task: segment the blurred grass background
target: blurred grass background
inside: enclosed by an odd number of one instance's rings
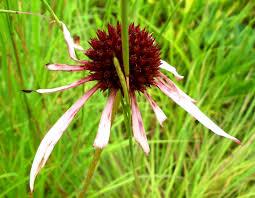
[[[198,0],[175,1],[165,0],[131,0],[130,5],[130,21],[140,25],[153,33],[162,50],[162,58],[177,66],[178,71],[186,78],[177,84],[198,101],[198,106],[221,127],[242,141],[241,146],[215,135],[198,123],[185,112],[153,87],[150,92],[169,118],[164,127],[160,127],[145,99],[139,95],[139,102],[151,149],[151,154],[147,158],[135,143],[135,162],[141,186],[135,185],[128,148],[128,136],[125,130],[122,113],[119,111],[112,128],[109,146],[104,151],[97,171],[94,176],[87,195],[91,197],[188,197],[196,198],[209,197],[255,197],[255,81],[255,1],[212,0],[208,1]],[[47,63],[72,63],[68,57],[67,51],[61,32],[52,21],[47,11],[40,1],[16,0],[0,1],[0,9],[5,9],[34,12],[38,15],[0,14],[0,60],[1,64],[0,93],[0,197],[28,197],[28,190],[29,173],[33,158],[40,141],[49,129],[69,106],[83,94],[91,85],[87,85],[60,93],[45,95],[33,94],[25,95],[20,90],[26,88],[48,88],[66,84],[84,76],[86,72],[77,74],[53,72],[47,71],[44,66]],[[76,197],[79,191],[94,151],[92,145],[96,134],[101,112],[106,101],[105,94],[97,93],[83,108],[56,146],[47,164],[36,180],[35,197]],[[55,13],[67,24],[72,34],[81,36],[81,45],[87,50],[89,38],[96,36],[96,29],[101,28],[105,29],[108,23],[116,24],[120,17],[119,0],[89,0],[83,1],[51,0],[49,2]],[[87,58],[80,53],[79,58]]]

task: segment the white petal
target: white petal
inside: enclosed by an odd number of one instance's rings
[[[162,73],[160,73],[161,78],[164,80],[169,87],[173,87],[173,86],[179,91],[179,95],[180,94],[184,97],[191,101],[191,102],[196,103],[197,101],[189,96],[184,92],[176,85],[175,85],[173,81],[171,80],[166,76]]]
[[[30,188],[31,192],[33,191],[35,178],[39,171],[43,168],[51,153],[55,145],[58,141],[64,132],[79,110],[95,91],[99,88],[100,84],[98,84],[95,86],[87,92],[74,104],[64,113],[48,132],[43,139],[40,144],[36,153],[32,166],[30,173]]]
[[[170,72],[174,75],[177,80],[180,80],[184,78],[185,77],[181,75],[177,72],[176,68],[167,63],[166,61],[162,60],[161,59],[161,63],[160,68],[163,69],[164,69]]]
[[[62,22],[61,21],[62,25],[62,29],[64,36],[64,38],[68,48],[69,55],[73,60],[78,61],[78,60],[75,53],[75,45],[72,37],[68,29],[64,23]]]
[[[230,139],[234,141],[239,144],[240,144],[240,141],[234,137],[228,134],[220,128],[204,114],[200,111],[198,107],[192,103],[192,102],[182,95],[179,92],[176,88],[177,87],[169,87],[165,85],[162,81],[159,81],[158,80],[157,85],[161,90],[164,94],[165,94],[180,106],[195,118],[206,127],[212,131],[216,134]]]
[[[46,66],[48,70],[57,71],[67,71],[71,72],[76,71],[83,71],[87,69],[87,67],[83,65],[75,65],[59,64],[47,64]]]
[[[63,86],[54,88],[44,89],[38,89],[33,91],[36,91],[38,93],[51,93],[55,92],[62,91],[72,88],[76,87],[92,80],[92,77],[90,76],[88,76],[84,78],[74,82],[68,85]]]
[[[94,147],[99,148],[103,148],[108,144],[110,135],[111,124],[112,112],[113,106],[117,91],[116,90],[112,90],[107,103],[102,114],[98,130],[97,135],[94,142]]]
[[[150,150],[144,128],[141,116],[136,100],[135,95],[131,95],[131,100],[132,118],[132,124],[134,137],[137,142],[138,142],[144,151],[146,155],[148,155]]]
[[[161,109],[157,104],[152,98],[145,90],[144,93],[144,94],[146,98],[150,104],[161,126],[163,125],[163,123],[167,118],[163,111]]]

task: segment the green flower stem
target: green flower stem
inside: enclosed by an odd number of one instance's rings
[[[123,100],[121,101],[122,105],[124,117],[124,120],[125,126],[128,132],[129,138],[129,146],[131,157],[132,166],[134,169],[134,156],[133,152],[132,139],[132,132],[130,127],[128,126],[132,126],[130,124],[131,119],[129,118],[128,114],[127,114],[129,106],[128,108],[127,104],[126,106]]]
[[[47,10],[51,13],[52,16],[60,27],[62,26],[61,22],[54,12],[50,6],[47,2],[46,0],[42,0],[42,3],[46,6]]]
[[[86,178],[84,182],[82,190],[78,197],[81,198],[83,198],[85,195],[87,191],[92,178],[95,171],[100,158],[100,156],[103,150],[98,148],[95,151],[94,157],[92,163],[90,165],[88,172],[86,176]]]
[[[128,31],[128,1],[126,0],[121,0],[121,23],[122,27],[121,30],[122,48],[122,52],[124,68],[124,72],[127,79],[129,79],[129,48]],[[128,83],[128,80],[127,81]],[[129,85],[128,86],[129,88]]]
[[[128,89],[126,79],[125,81],[125,77],[121,69],[121,67],[117,58],[115,57],[114,56],[113,60],[115,68],[117,72],[118,76],[119,77],[123,92],[125,100],[128,106],[129,105],[130,107],[130,101]]]
[[[140,184],[137,172],[136,171],[134,162],[134,158],[132,142],[132,131],[131,114],[131,110],[129,90],[129,70],[129,44],[128,25],[129,27],[128,20],[128,0],[121,0],[121,23],[122,27],[121,30],[122,50],[122,54],[124,69],[124,75],[123,73],[120,66],[118,61],[117,58],[114,58],[114,64],[120,80],[122,87],[126,104],[122,103],[123,105],[125,120],[126,129],[127,129],[129,136],[129,143],[131,158],[134,176],[135,178],[136,188],[139,195],[141,195],[140,188]]]
[[[141,195],[140,188],[141,185],[140,184],[138,175],[135,168],[134,155],[132,140],[132,130],[131,115],[131,111],[130,98],[127,86],[127,81],[126,83],[125,77],[121,69],[118,59],[115,56],[113,60],[113,61],[121,84],[124,96],[124,100],[125,101],[121,100],[124,113],[124,120],[125,126],[129,136],[129,147],[130,151],[131,159],[132,164],[133,172],[135,179],[136,186],[137,192],[140,196]]]
[[[79,195],[78,197],[82,198],[86,196],[85,195],[91,182],[93,176],[97,166],[100,159],[101,154],[103,150],[104,149],[101,149],[97,148],[94,154],[93,160],[90,165],[83,185],[82,190]],[[116,115],[117,111],[118,108],[120,103],[121,95],[120,91],[118,91],[114,102],[112,113],[111,122],[113,122]]]
[[[124,110],[125,122],[126,128],[128,132],[130,139],[130,149],[132,160],[133,162],[133,155],[132,138],[131,121],[131,110],[130,112],[131,107],[130,102],[130,98],[128,90],[127,83],[125,79],[125,77],[121,69],[121,67],[117,58],[115,56],[113,59],[114,65],[116,69],[118,76],[119,77],[123,92],[125,101],[125,103],[122,103],[123,108]]]
[[[129,135],[129,146],[131,158],[133,172],[135,180],[135,184],[137,192],[140,198],[141,197],[142,197],[140,180],[139,179],[138,174],[135,167],[134,155],[132,139],[131,121],[131,116],[126,112],[129,112],[130,106],[125,105],[125,104],[122,99],[122,105],[124,112],[124,119],[125,125]]]

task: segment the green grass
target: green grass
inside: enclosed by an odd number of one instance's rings
[[[163,129],[159,126],[149,106],[143,97],[139,96],[139,102],[151,149],[151,154],[147,158],[135,143],[135,163],[141,185],[142,197],[187,197],[191,198],[216,197],[239,197],[243,198],[255,197],[255,145],[255,29],[255,1],[201,0],[172,1],[166,0],[132,1],[130,5],[130,20],[152,32],[162,50],[162,58],[177,66],[179,73],[185,75],[185,79],[177,84],[198,101],[198,106],[224,129],[242,141],[241,146],[215,135],[200,124],[156,89],[152,88],[150,92],[169,118]],[[0,106],[0,197],[28,197],[28,184],[30,167],[37,148],[43,136],[69,106],[92,85],[88,85],[60,93],[45,95],[34,94],[24,95],[20,90],[25,88],[52,87],[66,84],[87,74],[76,74],[53,72],[47,71],[44,66],[47,62],[71,63],[61,32],[56,25],[52,24],[50,16],[40,1],[13,1],[0,1],[0,9],[8,9],[33,12],[44,16],[8,14],[0,13]],[[96,134],[101,112],[106,102],[106,95],[98,92],[83,108],[56,146],[48,162],[36,180],[35,189],[35,197],[75,197],[79,192],[94,151],[92,144]],[[87,197],[138,197],[129,155],[128,136],[124,126],[122,112],[119,111],[112,128],[109,146],[103,151],[100,164],[94,176]],[[120,8],[118,0],[96,1],[75,1],[53,0],[49,2],[58,17],[66,23],[72,33],[80,36],[82,47],[89,48],[88,39],[95,36],[97,28],[105,28],[108,23],[116,23],[120,18]],[[79,52],[79,58],[85,57]]]

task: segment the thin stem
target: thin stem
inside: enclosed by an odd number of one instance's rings
[[[128,105],[130,106],[130,99],[128,90],[127,83],[125,79],[125,77],[121,69],[120,63],[119,62],[117,58],[115,56],[113,59],[114,65],[118,75],[122,88],[124,95],[125,100]]]
[[[21,68],[21,64],[18,50],[14,37],[14,33],[12,21],[11,16],[10,16],[6,14],[7,20],[7,24],[10,36],[13,49],[15,58],[16,61],[18,74],[19,78],[19,82],[22,88],[24,85],[24,81]],[[24,101],[26,108],[26,110],[28,114],[28,119],[30,123],[29,127],[30,126],[33,126],[32,122],[30,118],[32,118],[32,112],[30,108],[29,104],[26,97],[23,94]],[[40,128],[38,123],[36,119],[35,121],[35,125],[36,131],[40,131]],[[6,0],[6,5],[8,10],[9,9],[9,5],[7,0]]]
[[[177,8],[179,8],[179,7],[182,2],[182,0],[180,0],[175,6],[173,9],[173,10],[168,18],[167,22],[165,23],[158,36],[156,36],[160,39],[163,33],[164,33],[168,26],[172,18],[176,12]]]
[[[55,20],[59,26],[62,26],[61,22],[54,12],[50,6],[47,2],[46,0],[42,0],[43,4],[45,5],[47,9],[51,14],[52,16]]]
[[[114,63],[114,64],[116,68],[122,87],[126,104],[123,104],[125,118],[126,118],[125,124],[129,135],[129,144],[131,156],[131,158],[135,180],[137,192],[141,195],[140,186],[138,175],[135,168],[133,149],[132,142],[132,133],[131,112],[131,108],[129,92],[129,87],[130,89],[129,82],[129,44],[128,25],[129,27],[128,20],[128,0],[121,0],[121,23],[122,27],[121,30],[122,50],[122,54],[124,69],[124,75],[122,72],[118,63],[118,61],[116,57]],[[122,78],[125,77],[124,79]]]
[[[129,135],[129,146],[131,158],[133,172],[135,180],[135,184],[137,192],[139,196],[140,198],[142,194],[141,191],[141,185],[139,179],[138,174],[135,167],[134,153],[133,148],[132,138],[131,121],[131,116],[126,113],[129,111],[127,110],[131,108],[125,104],[122,99],[122,106],[124,111],[124,115],[125,119],[124,120],[126,127],[127,130]]]
[[[129,145],[131,157],[131,159],[133,170],[135,173],[134,168],[134,156],[133,152],[132,139],[132,134],[129,126],[130,126],[129,120],[130,120],[128,115],[127,114],[127,108],[128,108],[126,104],[125,104],[123,100],[120,102],[122,103],[124,118],[125,118],[124,120],[125,126],[128,132],[129,136]]]
[[[10,10],[0,9],[0,13],[16,14],[20,14],[31,15],[43,17],[46,17],[42,15],[37,13],[28,12],[20,11]]]
[[[101,152],[102,154],[102,149],[97,148],[95,152],[93,160],[90,165],[86,178],[84,182],[82,190],[78,197],[81,198],[83,198],[88,189],[89,185],[91,182],[93,175],[95,171],[100,158]]]
[[[122,52],[124,68],[124,72],[127,79],[129,78],[129,48],[128,31],[128,1],[126,0],[121,0],[121,24],[122,26],[121,30],[122,48]],[[129,85],[128,86],[129,88]]]
[[[90,184],[98,163],[100,158],[100,156],[103,150],[98,148],[97,148],[94,155],[93,161],[91,163],[89,167],[88,172],[84,181],[83,188],[82,186],[82,191],[80,193],[78,197],[82,198],[83,197],[84,197],[87,191]],[[118,107],[119,107],[121,95],[120,91],[118,91],[114,102],[112,113],[111,122],[113,122],[115,118],[117,111]]]
[[[134,154],[132,140],[132,128],[131,117],[131,113],[130,108],[131,110],[130,98],[127,86],[127,82],[126,81],[123,73],[120,66],[118,59],[115,56],[113,60],[113,61],[121,84],[124,95],[124,102],[122,99],[121,103],[122,102],[123,111],[125,119],[124,120],[125,126],[129,136],[129,146],[131,159],[133,171],[137,192],[140,196],[141,195],[140,186],[141,186],[139,180],[138,175],[135,168]]]

